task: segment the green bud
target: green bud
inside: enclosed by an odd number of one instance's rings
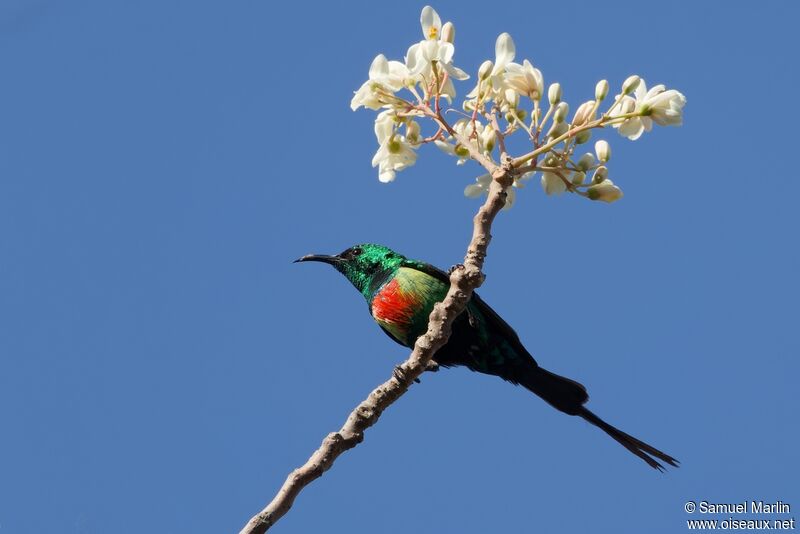
[[[480,80],[486,80],[490,75],[493,69],[494,65],[491,60],[485,60],[481,65],[479,69],[478,74]]]
[[[561,87],[559,83],[554,83],[549,86],[548,91],[548,99],[551,105],[555,105],[561,101],[562,92]]]
[[[573,185],[578,185],[583,184],[584,181],[586,176],[585,172],[574,172],[571,178],[571,181]]]
[[[552,125],[550,129],[547,133],[548,138],[554,139],[561,136],[568,131],[568,125],[564,122],[557,122]]]
[[[603,101],[607,95],[609,90],[609,85],[608,81],[604,79],[600,81],[596,84],[595,91],[595,99],[599,102]]]
[[[584,130],[580,132],[575,136],[575,138],[576,144],[581,145],[579,144],[583,144],[587,142],[591,139],[591,130]]]
[[[597,155],[598,160],[604,163],[609,161],[611,153],[610,144],[605,140],[598,140],[595,144],[595,152]]]
[[[624,81],[622,87],[622,91],[623,95],[627,95],[635,91],[639,84],[642,79],[637,75],[631,75]]]
[[[408,141],[412,143],[416,143],[419,141],[421,129],[418,123],[414,121],[409,121],[406,125],[406,137]]]
[[[593,166],[595,162],[595,156],[591,153],[587,152],[579,159],[577,163],[577,167],[582,171],[586,171]]]
[[[455,31],[453,23],[448,21],[442,26],[441,35],[441,40],[450,43],[454,43],[454,37]]]
[[[543,165],[547,167],[552,167],[559,166],[559,160],[558,156],[557,156],[552,153],[548,153],[543,160]]]
[[[564,121],[569,111],[569,107],[568,103],[564,102],[560,102],[555,106],[554,119],[555,122],[559,123]]]
[[[469,150],[465,147],[462,145],[458,144],[454,147],[454,151],[457,156],[461,157],[465,157],[469,156]]]
[[[614,202],[620,199],[624,196],[622,191],[610,180],[605,180],[600,183],[589,187],[587,191],[587,196],[592,200],[604,201],[609,203]]]
[[[598,184],[602,182],[607,179],[608,175],[608,169],[604,166],[599,166],[594,172],[592,177],[592,181],[594,184]]]
[[[524,122],[525,118],[527,114],[524,109],[515,109],[507,112],[504,117],[507,123],[513,124],[515,122],[514,120],[515,116],[519,121]]]

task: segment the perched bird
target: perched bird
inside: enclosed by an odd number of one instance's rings
[[[659,471],[664,469],[659,460],[677,468],[677,461],[672,457],[608,424],[585,407],[588,395],[584,386],[577,382],[550,372],[540,367],[523,345],[513,329],[474,292],[464,311],[454,321],[449,341],[434,354],[434,361],[442,367],[465,366],[474,371],[497,376],[513,384],[522,386],[539,396],[559,411],[582,418],[601,429],[631,452]],[[337,255],[309,255],[299,258],[296,262],[316,261],[330,264],[345,276],[366,299],[372,317],[391,338],[403,346],[412,347],[418,337],[427,331],[429,316],[435,304],[443,299],[449,288],[449,275],[428,264],[407,258],[384,246],[373,244],[361,244],[350,248]]]

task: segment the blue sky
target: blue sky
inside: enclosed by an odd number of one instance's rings
[[[351,113],[348,102],[379,51],[397,59],[419,37],[419,4],[75,0],[3,0],[0,11],[0,533],[24,534],[54,529],[71,533],[166,533],[235,531],[270,499],[289,471],[301,463],[406,353],[371,323],[363,300],[342,277],[323,265],[294,265],[290,261],[309,252],[335,253],[357,242],[378,242],[445,268],[463,258],[477,201],[462,198],[462,189],[481,171],[472,164],[460,167],[432,147],[421,150],[420,161],[390,185],[380,184],[369,162],[375,149],[371,112]],[[595,413],[682,460],[682,468],[657,474],[596,429],[499,380],[457,369],[427,376],[383,416],[361,445],[304,492],[274,532],[564,532],[672,533],[686,530],[685,501],[781,500],[798,508],[798,282],[796,142],[796,2],[660,4],[624,2],[504,2],[502,10],[468,2],[439,2],[433,6],[456,25],[456,62],[470,72],[493,54],[496,35],[511,32],[520,58],[529,57],[548,81],[560,81],[571,104],[591,97],[596,80],[607,77],[615,87],[632,72],[681,90],[688,98],[683,128],[659,128],[633,144],[611,131],[611,175],[627,196],[611,206],[570,196],[546,197],[535,183],[520,192],[515,209],[502,213],[496,224],[481,295],[507,319],[543,366],[587,384]]]

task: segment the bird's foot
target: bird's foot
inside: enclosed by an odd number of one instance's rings
[[[404,370],[401,365],[396,365],[393,371],[393,377],[400,382],[406,382],[406,375]]]
[[[425,370],[428,372],[437,372],[441,369],[440,368],[439,364],[436,362],[431,360],[428,363]]]
[[[458,270],[464,269],[465,267],[463,264],[459,263],[452,266],[448,269],[447,274],[450,275],[454,272]]]

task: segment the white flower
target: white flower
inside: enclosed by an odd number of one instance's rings
[[[403,121],[399,119],[393,110],[385,110],[379,114],[375,121],[375,134],[380,146],[373,158],[372,163],[373,167],[379,166],[379,180],[385,183],[393,181],[395,177],[395,172],[415,164],[417,155],[413,148],[413,139],[410,140],[398,134],[397,128]],[[411,128],[407,127],[407,131],[414,132],[416,123],[411,122]]]
[[[425,39],[439,39],[441,35],[442,25],[441,19],[435,9],[430,6],[425,6],[422,10],[420,18],[420,22]]]
[[[446,41],[432,40],[425,40],[415,44],[410,47],[407,53],[406,60],[406,65],[412,75],[421,75],[429,79],[432,75],[432,63],[435,62],[445,70],[446,70],[450,77],[460,80],[468,79],[470,77],[465,72],[452,64],[454,52],[454,46]]]
[[[468,185],[463,192],[465,196],[471,198],[476,198],[482,195],[488,194],[489,188],[493,179],[490,174],[485,174],[476,178],[476,183]],[[506,201],[503,209],[510,209],[514,204],[516,197],[516,189],[524,187],[525,182],[535,173],[529,172],[519,177],[515,178],[514,182],[511,187],[506,189]]]
[[[636,116],[628,118],[621,122],[615,122],[612,126],[617,129],[621,135],[632,140],[638,139],[645,130],[645,126],[640,117]],[[621,102],[610,112],[610,117],[617,117],[633,113],[636,107],[636,101],[631,96],[622,96]],[[649,123],[648,132],[651,127]]]
[[[543,172],[541,179],[541,185],[544,191],[548,195],[552,195],[554,194],[559,195],[565,191],[566,191],[566,185],[562,179],[557,174],[550,172]]]
[[[682,124],[682,110],[686,103],[686,99],[684,95],[676,90],[665,90],[663,84],[655,87],[648,93],[648,97],[642,107],[642,113],[649,116],[653,121],[660,125],[665,126],[673,125],[678,126]],[[653,92],[660,88],[660,91]]]
[[[395,173],[412,165],[416,162],[417,154],[403,136],[395,134],[388,137],[382,142],[380,147],[374,156],[372,162],[373,167],[379,167],[379,180],[385,183],[392,182],[395,178]]]
[[[588,197],[592,200],[597,200],[610,203],[620,199],[623,197],[623,193],[620,188],[614,185],[610,179],[606,179],[601,182],[588,188],[587,193]]]
[[[515,45],[510,33],[504,32],[498,36],[495,47],[496,57],[493,70],[492,71],[492,75],[499,75],[504,72],[508,64],[512,62],[515,56]]]
[[[664,85],[657,85],[648,91],[644,80],[640,80],[635,89],[634,98],[630,96],[623,96],[619,105],[612,111],[611,116],[616,117],[632,113],[639,114],[614,124],[620,134],[632,140],[638,139],[644,131],[651,131],[653,122],[662,125],[682,125],[682,110],[686,102],[685,96],[676,90],[666,90]]]
[[[396,114],[391,110],[386,110],[380,113],[379,113],[375,120],[374,131],[379,145],[392,136],[395,130],[395,126],[398,122]]]
[[[464,71],[452,64],[455,49],[452,43],[442,38],[442,25],[441,20],[437,12],[429,6],[425,6],[422,11],[420,21],[425,39],[413,45],[408,49],[405,60],[405,64],[411,76],[430,82],[434,78],[433,71],[434,62],[449,75],[441,91],[442,95],[450,99],[455,96],[455,89],[452,83],[452,79],[462,80],[470,78]]]
[[[489,174],[485,174],[476,178],[476,183],[467,186],[464,191],[464,195],[470,198],[476,198],[483,194],[487,194],[489,186],[492,180],[491,175]]]
[[[537,101],[542,98],[544,89],[544,83],[542,73],[537,69],[526,59],[522,65],[515,63],[509,63],[506,68],[506,83],[514,89],[520,95],[526,96],[532,100]]]
[[[460,138],[464,139],[468,139],[470,144],[488,156],[494,148],[496,141],[496,133],[492,127],[486,126],[479,121],[473,121],[465,118],[459,120],[453,125],[453,129],[458,133]],[[456,164],[460,165],[466,162],[469,158],[469,149],[459,144],[455,144],[440,140],[435,140],[435,145],[447,154],[453,155],[459,158]]]
[[[496,40],[495,49],[496,56],[494,63],[488,62],[492,65],[491,70],[484,80],[484,77],[466,97],[476,100],[479,96],[478,91],[479,86],[482,87],[481,93],[485,94],[489,93],[498,103],[509,103],[514,104],[510,107],[516,107],[516,93],[514,89],[506,83],[506,68],[513,60],[515,56],[515,46],[512,37],[507,33],[501,33]],[[484,62],[480,72],[483,73],[483,67],[487,62]]]
[[[379,54],[373,61],[369,70],[369,79],[355,93],[351,103],[351,109],[354,111],[362,106],[376,110],[393,102],[391,96],[405,85],[411,77],[406,66],[397,61],[388,61],[384,54]]]
[[[479,68],[478,75],[480,80],[485,80],[489,77],[494,66],[493,62],[490,60],[485,60]]]

